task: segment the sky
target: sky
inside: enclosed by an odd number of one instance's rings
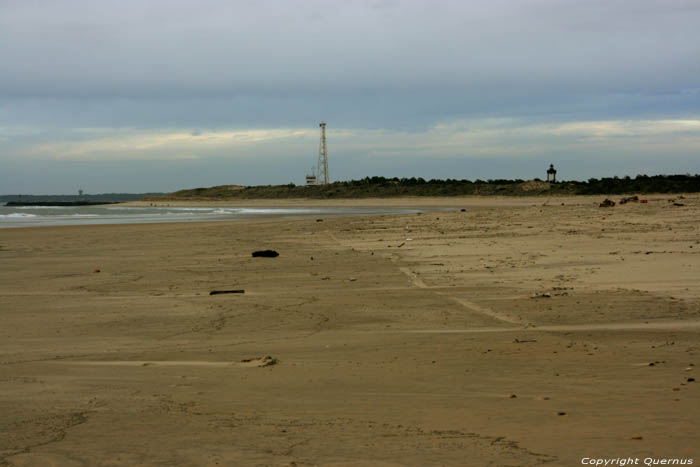
[[[257,0],[159,0],[0,0],[0,194],[37,194],[169,191],[226,184],[251,185],[302,183],[318,159],[320,121],[326,121],[330,180],[347,180],[370,176],[474,179],[543,177],[552,162],[560,179],[573,180],[643,174],[700,173],[700,3],[696,0],[345,0]]]

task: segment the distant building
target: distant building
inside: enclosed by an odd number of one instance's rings
[[[554,168],[553,164],[550,164],[550,167],[547,171],[547,179],[546,177],[547,182],[550,182],[555,183],[556,181],[556,175],[557,171]]]
[[[318,184],[318,179],[316,173],[316,168],[312,166],[311,174],[306,175],[306,186],[313,186]]]
[[[316,175],[306,175],[306,185],[309,186],[313,186],[318,184]]]

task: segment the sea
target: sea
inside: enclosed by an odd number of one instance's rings
[[[295,218],[328,217],[335,216],[353,216],[403,213],[408,214],[422,212],[420,209],[388,207],[302,207],[295,208],[283,207],[184,207],[154,206],[145,207],[110,205],[100,206],[79,206],[75,207],[33,206],[18,207],[14,206],[0,206],[0,228],[78,225],[149,223],[214,221],[233,221],[247,219],[282,218],[288,219]]]

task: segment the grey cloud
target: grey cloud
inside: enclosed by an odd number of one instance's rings
[[[320,2],[206,2],[200,7],[198,2],[102,2],[20,3],[5,5],[0,25],[1,55],[7,67],[0,84],[5,95],[91,96],[194,95],[238,93],[297,92],[317,88],[338,91],[367,88],[438,88],[447,85],[477,92],[480,86],[534,87],[589,90],[671,87],[696,83],[700,73],[700,39],[697,27],[700,11],[693,2],[664,0],[597,2],[539,1],[399,2],[397,7],[376,10],[371,3],[331,4]]]
[[[378,129],[417,133],[442,123],[471,118],[505,117],[535,123],[599,120],[700,118],[700,4],[695,0],[499,0],[446,1],[372,0],[354,2],[181,0],[104,1],[70,0],[55,2],[32,0],[13,2],[0,0],[0,160],[12,159],[15,176],[0,173],[0,190],[6,191],[23,176],[36,180],[21,154],[26,146],[60,139],[91,139],[90,128],[101,131],[179,129],[187,133],[236,128],[308,128],[325,118],[332,129]],[[567,160],[572,172],[600,177],[607,170],[697,170],[698,165],[688,158],[698,147],[666,148],[673,163],[650,163],[651,154],[639,155],[639,165],[616,159],[626,148],[609,148],[604,158],[595,159],[572,140],[564,158],[560,146],[546,148],[528,159],[512,158],[513,176],[557,158]],[[343,157],[334,160],[334,174],[345,177],[381,174],[443,176],[472,167],[483,178],[500,176],[499,162],[470,158],[466,147],[464,160],[432,164],[430,151],[403,164],[366,157],[367,151],[335,148]],[[173,162],[169,181],[158,187],[130,185],[138,191],[223,182],[220,159]],[[236,172],[240,183],[287,182],[294,162],[278,162],[274,171],[261,171],[277,158],[271,149],[264,162],[252,158]],[[45,162],[71,186],[78,173],[101,175],[105,164],[53,162],[47,153]],[[142,180],[158,178],[162,168],[144,162],[110,162],[112,169],[138,173]],[[582,169],[587,162],[601,167]],[[344,161],[363,160],[362,166]],[[295,160],[305,168],[308,161]]]
[[[440,90],[384,91],[369,90],[356,93],[328,93],[292,95],[257,95],[230,97],[126,98],[0,99],[0,125],[29,125],[45,127],[129,127],[150,128],[173,127],[196,128],[309,127],[315,125],[316,120],[326,119],[337,128],[423,129],[437,123],[456,119],[486,117],[526,117],[536,121],[560,121],[629,118],[680,117],[697,116],[700,112],[700,94],[683,92],[659,91],[654,92],[576,93],[533,91],[524,94],[507,88],[483,94],[465,92],[458,88],[446,87]]]

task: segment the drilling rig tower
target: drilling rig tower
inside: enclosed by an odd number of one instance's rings
[[[317,183],[321,185],[327,184],[329,183],[328,164],[328,159],[326,137],[326,123],[321,121],[320,125],[321,131],[319,153],[318,163],[317,168],[318,172]]]
[[[324,185],[329,183],[328,166],[326,135],[325,131],[326,127],[326,123],[322,121],[319,125],[321,129],[320,145],[319,150],[318,162],[317,166],[312,168],[311,174],[306,175],[306,186]]]

